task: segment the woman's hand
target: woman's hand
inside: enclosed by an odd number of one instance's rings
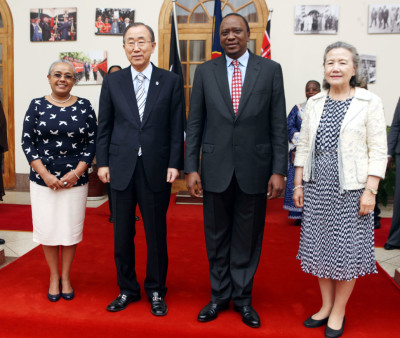
[[[294,190],[293,195],[293,199],[294,203],[297,208],[303,208],[304,206],[304,193],[303,188],[298,188]]]
[[[303,208],[304,206],[304,193],[302,185],[303,185],[303,180],[302,182],[303,174],[303,167],[296,167],[295,170],[294,184],[295,188],[293,191],[293,199],[294,203],[297,208]]]
[[[373,212],[375,207],[376,201],[376,197],[372,192],[365,190],[362,195],[360,199],[360,208],[359,215],[361,216],[369,214]]]
[[[64,175],[61,179],[62,183],[64,188],[70,188],[74,186],[78,180],[78,179],[75,174],[74,174],[72,170],[71,171]]]
[[[54,175],[48,172],[44,175],[41,175],[42,178],[46,185],[50,188],[54,190],[56,190],[64,188],[63,182],[60,180]]]

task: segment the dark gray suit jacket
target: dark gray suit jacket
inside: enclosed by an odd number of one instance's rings
[[[108,166],[110,170],[111,187],[116,190],[125,190],[131,179],[135,169],[138,156],[139,145],[142,149],[142,157],[147,181],[151,190],[157,192],[171,188],[171,184],[166,182],[167,168],[175,168],[179,170],[183,168],[183,124],[182,113],[185,103],[181,100],[183,87],[180,78],[174,73],[153,66],[142,122],[140,121],[130,67],[108,75],[104,78],[100,97],[96,156],[98,168]]]
[[[204,190],[218,193],[226,190],[234,172],[242,192],[249,194],[266,193],[271,174],[278,174],[287,175],[287,157],[288,151],[286,113],[282,71],[278,63],[255,55],[250,53],[238,111],[236,118],[233,109],[227,76],[226,61],[225,56],[209,61],[197,67],[194,80],[190,104],[187,132],[185,155],[185,173],[198,172],[200,149],[202,145],[201,168],[202,185]]]
[[[400,154],[400,98],[396,107],[388,139],[388,154],[393,156],[396,152],[396,154]]]

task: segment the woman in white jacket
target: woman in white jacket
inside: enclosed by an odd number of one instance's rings
[[[303,216],[298,258],[304,271],[318,277],[322,300],[322,308],[303,323],[310,328],[326,325],[325,337],[338,337],[342,335],[345,321],[345,308],[353,289],[357,278],[366,274],[377,273],[374,252],[374,233],[373,212],[376,201],[376,195],[380,179],[384,177],[387,159],[386,129],[383,108],[380,98],[365,89],[359,88],[363,81],[359,55],[354,47],[344,42],[337,42],[326,47],[324,58],[324,88],[329,92],[317,94],[308,100],[299,137],[295,161],[294,200],[296,207],[303,207]]]

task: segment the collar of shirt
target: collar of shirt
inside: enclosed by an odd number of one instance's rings
[[[148,91],[153,68],[152,63],[148,63],[150,64],[141,72],[145,77],[144,83],[146,94]],[[138,71],[133,68],[133,66],[131,66],[131,70],[132,78],[133,83],[135,92],[137,91],[138,81],[137,76],[139,73]]]
[[[247,49],[246,51],[242,56],[237,59],[239,62],[239,68],[241,72],[242,76],[242,84],[244,83],[245,75],[249,59],[249,53]],[[234,70],[234,66],[232,64],[233,59],[225,55],[228,79],[230,92],[232,92],[232,79]]]

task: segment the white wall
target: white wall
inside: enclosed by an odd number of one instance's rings
[[[340,40],[348,42],[356,46],[360,54],[371,54],[377,56],[377,82],[368,87],[383,99],[387,124],[390,125],[396,103],[400,94],[399,86],[396,80],[400,78],[399,56],[400,52],[400,34],[387,35],[377,34],[371,35],[367,34],[368,14],[368,4],[395,3],[397,1],[373,0],[369,1],[359,0],[309,0],[305,1],[293,0],[267,0],[268,7],[273,8],[271,33],[272,45],[272,58],[282,64],[284,74],[287,108],[288,112],[293,105],[304,101],[304,87],[307,80],[314,79],[321,81],[323,75],[322,58],[325,47],[330,43]],[[26,159],[19,145],[23,118],[31,99],[48,94],[50,90],[46,76],[50,64],[58,58],[59,51],[78,51],[107,50],[109,65],[118,64],[124,67],[128,65],[122,46],[122,36],[94,36],[94,24],[95,8],[111,7],[132,8],[136,9],[135,20],[144,22],[153,27],[158,42],[158,19],[163,0],[120,0],[116,1],[106,0],[7,0],[13,16],[14,28],[15,124],[16,154],[16,173],[28,173],[29,169]],[[29,38],[29,12],[31,8],[66,7],[78,7],[77,19],[78,37],[76,42],[32,43]],[[337,35],[297,35],[293,34],[294,18],[294,8],[296,4],[339,4],[339,31]],[[89,99],[97,112],[100,86],[76,86],[73,90],[73,94]],[[158,49],[151,59],[157,65]]]
[[[387,0],[333,0],[329,1],[323,0],[267,0],[268,7],[273,9],[271,24],[271,38],[272,58],[282,65],[284,76],[287,107],[288,112],[297,103],[304,102],[305,98],[304,91],[305,83],[312,78],[322,82],[323,76],[323,54],[327,45],[336,41],[345,41],[355,46],[360,54],[377,55],[377,79],[376,84],[370,84],[367,88],[382,98],[384,105],[387,125],[391,125],[394,110],[400,95],[400,86],[398,82],[400,78],[400,34],[367,34],[369,4],[388,4],[399,3],[399,1]],[[338,35],[294,35],[294,11],[295,5],[322,5],[331,4],[339,6],[339,24]]]

